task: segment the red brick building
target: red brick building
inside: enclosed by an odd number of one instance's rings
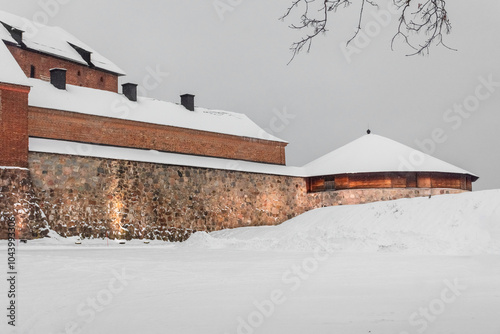
[[[6,108],[5,117],[9,117],[12,110],[16,109],[15,123],[3,122],[4,126],[13,126],[15,137],[5,138],[8,148],[1,151],[0,165],[21,165],[26,167],[27,159],[26,148],[27,144],[26,129],[29,137],[46,138],[85,143],[144,149],[260,162],[284,165],[286,142],[267,133],[244,115],[240,114],[194,107],[194,95],[184,94],[180,105],[137,96],[137,85],[125,83],[122,94],[118,93],[118,78],[126,74],[119,67],[73,36],[59,28],[40,26],[37,33],[26,35],[22,30],[24,19],[7,13],[0,13],[0,37],[3,41],[1,48],[8,49],[10,56],[3,52],[11,65],[13,58],[28,80],[21,80],[32,89],[26,104],[28,89],[16,89],[17,95],[24,94],[24,99],[16,96],[17,106]],[[9,103],[6,95],[13,96],[15,90],[3,88],[4,104]]]

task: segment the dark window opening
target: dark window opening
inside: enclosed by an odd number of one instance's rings
[[[89,67],[93,68],[94,66],[91,60],[91,52],[88,51],[82,48],[68,42],[79,54],[83,59],[89,66]]]
[[[36,69],[34,65],[31,65],[30,70],[30,78],[35,78],[36,74]]]
[[[79,76],[81,76],[81,71],[78,71],[77,74]]]
[[[335,185],[335,181],[334,177],[328,176],[324,177],[313,177],[308,179],[307,184],[307,188],[308,192],[319,192],[336,190]]]
[[[104,78],[102,77],[100,77],[100,82],[104,82]]]
[[[13,27],[3,22],[0,22],[9,32],[14,40],[23,48],[27,47],[26,46],[23,42],[23,31]]]
[[[335,181],[333,180],[328,180],[330,181],[325,181],[325,190],[335,190]]]

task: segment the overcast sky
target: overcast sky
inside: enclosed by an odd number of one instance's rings
[[[374,132],[426,152],[480,176],[475,189],[500,188],[500,152],[499,145],[500,109],[500,60],[500,46],[498,42],[500,1],[490,0],[478,2],[459,0],[446,3],[454,30],[446,39],[448,45],[459,50],[451,51],[441,47],[432,48],[428,56],[405,57],[409,50],[401,43],[395,43],[395,51],[390,50],[390,41],[396,30],[397,15],[382,16],[392,22],[377,19],[367,12],[365,39],[357,39],[350,49],[343,47],[355,30],[357,6],[339,12],[327,35],[315,39],[310,54],[302,53],[288,66],[291,55],[289,45],[303,34],[288,28],[293,19],[282,22],[278,20],[292,0],[141,0],[40,0],[2,1],[2,9],[32,19],[47,20],[49,25],[60,26],[117,64],[128,74],[123,81],[141,84],[152,69],[168,74],[156,88],[147,92],[148,96],[178,103],[180,93],[196,94],[196,105],[211,108],[245,113],[259,125],[288,142],[287,165],[302,165],[365,134],[368,127]],[[387,8],[387,3],[382,0],[381,9]]]

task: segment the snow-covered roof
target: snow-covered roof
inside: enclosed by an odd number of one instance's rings
[[[19,85],[29,86],[29,83],[24,72],[23,72],[14,58],[4,43],[0,42],[0,71],[1,75],[0,78],[0,82]],[[2,38],[1,33],[0,38]]]
[[[38,79],[28,79],[32,89],[29,95],[29,106],[68,111],[85,114],[129,120],[198,130],[231,135],[286,143],[287,142],[268,133],[243,114],[231,112],[201,108],[195,108],[194,112],[188,110],[181,105],[169,102],[162,101],[151,98],[139,97],[137,102],[132,102],[123,95],[107,91],[71,85],[67,85],[65,90],[58,89],[49,83]]]
[[[375,134],[367,134],[315,160],[304,166],[308,174],[312,176],[345,174],[350,173],[398,172],[437,172],[467,174],[472,176],[477,180],[477,176],[465,170],[433,157],[427,154],[392,140]]]
[[[0,11],[0,22],[4,23],[23,32],[23,42],[28,48],[86,65],[88,64],[82,57],[69,43],[74,45],[91,53],[91,62],[97,68],[112,72],[121,75],[125,75],[124,71],[112,62],[78,39],[64,30],[58,27],[49,27],[3,11]],[[0,24],[0,39],[9,42],[18,44],[12,37],[10,33],[4,26]]]
[[[29,138],[29,152],[52,153],[65,155],[84,156],[111,159],[155,163],[169,165],[195,167],[226,170],[275,175],[302,176],[303,172],[302,168],[245,161],[189,155],[156,151],[98,145],[87,144],[65,141],[37,138]]]

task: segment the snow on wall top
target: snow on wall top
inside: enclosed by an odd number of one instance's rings
[[[69,43],[77,46],[91,53],[91,61],[97,68],[105,70],[121,75],[125,75],[124,71],[122,70],[112,62],[78,39],[64,30],[58,27],[49,27],[3,11],[0,11],[0,21],[10,26],[23,31],[23,42],[28,48],[76,62],[84,65],[88,65],[87,63],[73,47]],[[0,25],[0,39],[17,44],[8,31],[3,25]]]
[[[437,172],[467,174],[477,178],[477,176],[467,171],[407,146],[387,138],[373,134],[367,134],[315,160],[304,166],[310,176],[345,174],[350,173],[385,172],[403,172],[407,171],[416,172]]]
[[[19,85],[28,86],[30,85],[24,73],[21,69],[16,61],[10,52],[7,48],[5,44],[0,42],[0,71],[1,75],[0,82]],[[4,38],[1,32],[0,33],[0,38]]]
[[[29,138],[29,151],[34,152],[93,157],[100,158],[155,163],[170,165],[195,167],[246,172],[275,175],[298,176],[303,174],[302,168],[245,161],[208,157],[190,155],[156,151],[98,145],[87,144],[49,139],[35,138]]]
[[[65,90],[57,89],[49,83],[38,79],[28,79],[32,89],[29,95],[29,106],[47,108],[100,116],[171,126],[245,137],[286,143],[287,142],[268,133],[243,114],[202,108],[195,108],[194,112],[188,110],[181,105],[149,98],[139,97],[137,102],[130,101],[123,95],[107,91],[71,85],[67,85]]]

